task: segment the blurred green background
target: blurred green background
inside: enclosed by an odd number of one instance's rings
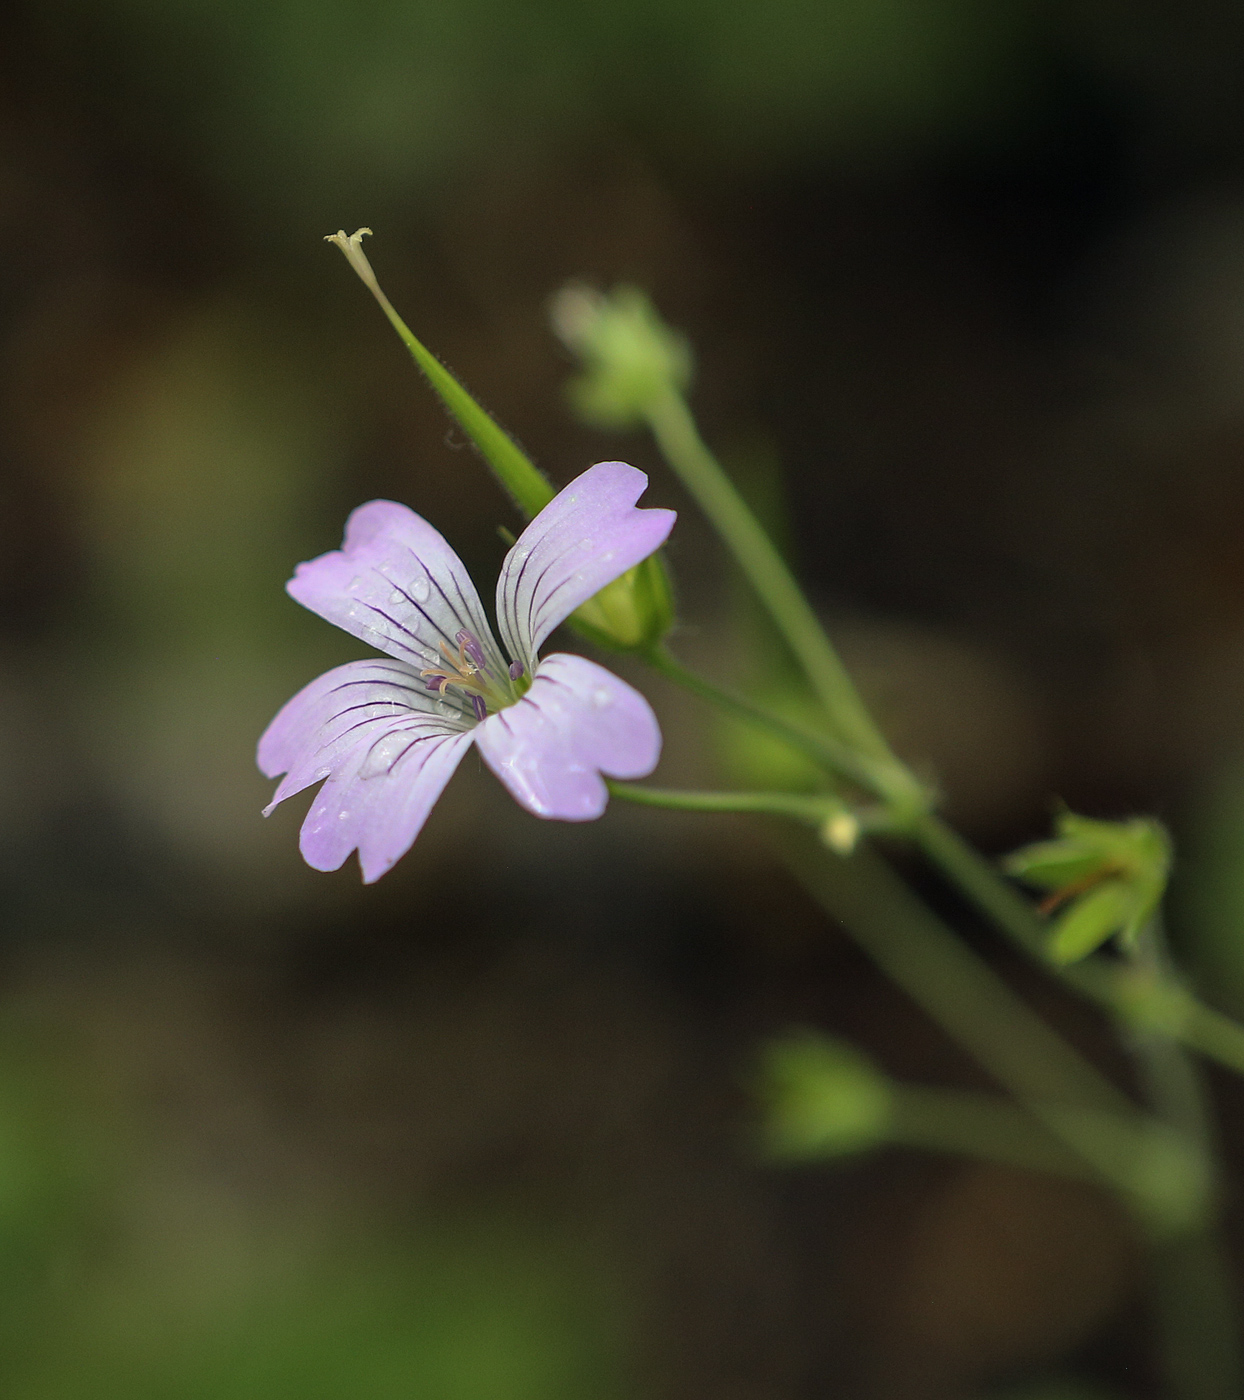
[[[308,871],[297,856],[298,800],[265,822],[253,743],[277,707],[312,675],[363,650],[283,595],[293,563],[336,546],[347,510],[376,495],[408,501],[488,579],[514,517],[323,234],[368,223],[376,270],[412,325],[560,483],[598,459],[622,455],[651,473],[648,501],[683,511],[670,555],[685,612],[677,649],[719,680],[780,692],[785,670],[707,533],[643,438],[606,438],[574,425],[560,393],[570,367],[546,329],[547,298],[569,277],[640,283],[698,348],[697,412],[730,467],[787,527],[789,546],[901,751],[941,784],[950,815],[992,852],[1042,833],[1055,797],[1101,817],[1156,812],[1178,836],[1174,931],[1211,997],[1244,1011],[1244,15],[1230,0],[663,0],[269,0],[17,0],[0,19],[0,520],[0,900],[0,1389],[15,1400],[133,1397],[479,1400],[1077,1397],[1156,1394],[1133,1242],[1109,1205],[1085,1187],[897,1151],[839,1167],[759,1168],[747,1150],[747,1075],[762,1038],[807,1023],[859,1042],[891,1072],[925,1083],[985,1083],[801,898],[750,826],[617,808],[588,828],[543,824],[518,811],[475,760],[465,763],[412,853],[377,887]],[[662,783],[713,782],[719,755],[701,709],[646,680],[667,734]],[[1097,1024],[994,953],[1066,1028],[1110,1062]],[[1244,1095],[1218,1082],[1228,1152],[1244,1149]]]

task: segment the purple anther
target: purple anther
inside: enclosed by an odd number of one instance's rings
[[[509,667],[509,676],[512,681],[516,681],[523,676],[525,669],[523,663],[516,661],[512,661]]]
[[[483,722],[487,716],[487,708],[483,698],[479,695],[474,693],[470,693],[470,697],[475,716],[478,722]]]
[[[485,657],[480,644],[476,637],[469,631],[461,628],[457,633],[455,639],[467,657],[482,671],[486,670]]]
[[[423,678],[428,689],[435,693],[439,693],[445,683],[445,677],[441,676],[432,676]]]

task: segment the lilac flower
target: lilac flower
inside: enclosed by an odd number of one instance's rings
[[[496,613],[505,659],[462,562],[437,531],[405,505],[375,500],[356,509],[348,519],[343,548],[298,566],[286,589],[301,604],[387,654],[386,658],[347,663],[314,680],[282,708],[259,741],[258,765],[267,777],[284,776],[265,815],[286,798],[324,779],[301,830],[300,851],[314,869],[335,870],[357,848],[365,882],[377,880],[409,849],[446,783],[472,743],[519,803],[538,816],[579,822],[601,816],[609,796],[601,775],[633,779],[653,771],[662,742],[654,715],[643,696],[599,665],[574,654],[537,655],[540,644],[575,608],[663,544],[674,523],[674,512],[634,506],[648,483],[645,474],[619,461],[596,464],[566,487],[533,519],[505,558],[497,585]]]

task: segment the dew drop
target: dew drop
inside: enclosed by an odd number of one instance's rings
[[[338,813],[338,820],[343,820],[347,819],[351,814],[347,811],[343,810]]]
[[[327,765],[316,769],[314,774],[315,780],[320,780],[328,777],[331,770]]]
[[[610,691],[603,688],[598,688],[592,694],[591,698],[593,706],[598,709],[602,709],[606,707],[611,703],[612,697]]]
[[[430,593],[430,586],[427,578],[422,578],[414,581],[411,586],[410,591],[410,595],[418,602],[426,601]]]
[[[594,542],[591,538],[584,538],[579,541],[579,546],[586,549],[588,548],[593,548]]]
[[[395,589],[390,594],[388,599],[389,605],[397,605],[405,601],[405,596],[401,590]]]

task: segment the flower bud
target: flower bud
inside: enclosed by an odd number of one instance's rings
[[[661,641],[674,623],[673,599],[668,574],[660,555],[652,555],[623,574],[579,607],[567,621],[586,638],[605,649],[627,651],[647,651]]]
[[[1131,945],[1154,914],[1165,890],[1171,857],[1169,839],[1160,822],[1139,818],[1124,822],[1103,822],[1064,812],[1057,821],[1057,839],[1025,847],[1006,858],[1006,872],[1050,893],[1041,908],[1048,913],[1063,909],[1051,928],[1050,952],[1055,961],[1066,964],[1083,959],[1115,935]]]
[[[811,1032],[769,1044],[765,1053],[759,1090],[766,1109],[762,1135],[770,1155],[788,1159],[807,1159],[860,1152],[887,1140],[894,1101],[889,1081],[865,1056],[845,1045]]]
[[[580,419],[600,427],[625,427],[641,423],[647,407],[665,391],[686,389],[691,377],[692,357],[686,340],[663,323],[643,292],[633,287],[620,287],[605,295],[581,284],[570,283],[552,299],[551,318],[555,333],[583,363],[584,373],[567,387],[571,401]]]

